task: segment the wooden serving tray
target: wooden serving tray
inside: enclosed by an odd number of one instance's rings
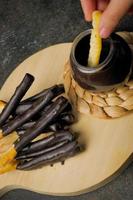
[[[86,146],[86,150],[81,154],[67,160],[64,165],[56,164],[52,167],[48,166],[40,169],[29,171],[13,171],[0,176],[0,184],[1,194],[4,192],[13,188],[24,188],[42,193],[54,195],[76,195],[93,190],[103,185],[119,174],[132,160],[133,144],[133,113],[120,118],[107,120],[94,118],[94,117],[79,114],[78,118],[79,118],[78,122],[72,127],[74,131],[78,132],[80,135],[80,139]],[[14,70],[5,83],[0,92],[0,99],[7,101],[26,72],[28,72],[34,75],[36,79],[33,85],[26,96],[27,97],[32,95],[58,82],[62,82],[62,76],[64,68],[64,65],[68,59],[71,47],[71,43],[65,43],[49,47],[39,52],[27,59]],[[2,143],[1,139],[0,146]]]

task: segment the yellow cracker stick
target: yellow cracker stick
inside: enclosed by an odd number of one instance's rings
[[[0,133],[0,139],[4,138],[3,137],[3,135],[1,131]]]
[[[14,147],[14,145],[12,145],[12,147],[7,151],[0,156],[0,167],[2,167],[7,164],[14,160],[15,157],[17,153]]]
[[[15,160],[11,162],[6,164],[5,166],[0,167],[0,174],[2,174],[16,169],[17,165],[17,160],[16,162]]]
[[[7,103],[2,100],[0,100],[0,114],[4,108],[6,104]]]
[[[90,40],[90,47],[88,61],[88,66],[93,67],[95,67],[99,64],[100,56],[102,48],[102,38],[100,36],[99,31],[99,27],[101,15],[101,12],[99,11],[94,11],[92,15],[92,23],[93,27]]]

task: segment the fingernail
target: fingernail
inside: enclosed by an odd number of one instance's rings
[[[100,29],[100,36],[103,38],[107,38],[109,35],[109,33],[107,29],[103,27]]]

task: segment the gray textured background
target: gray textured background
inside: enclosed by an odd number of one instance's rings
[[[51,45],[62,42],[68,42],[73,41],[74,37],[82,31],[90,27],[90,24],[84,21],[82,11],[80,7],[79,0],[12,0],[0,0],[0,85],[1,87],[6,78],[16,66],[26,58],[39,50]],[[129,200],[133,199],[133,163],[125,171],[124,173],[113,181],[102,188],[94,192],[80,196],[76,197],[54,197],[42,195],[34,193],[24,190],[14,190],[4,195],[1,199],[4,200],[22,200],[26,199],[33,200],[77,200],[83,199],[84,200]],[[117,28],[117,30],[124,30],[133,31],[133,17],[126,16]]]

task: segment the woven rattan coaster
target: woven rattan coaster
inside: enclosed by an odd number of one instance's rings
[[[64,80],[65,90],[67,95],[75,109],[76,110],[82,113],[87,114],[91,114],[96,117],[101,118],[115,118],[120,117],[132,111],[133,109],[133,79],[128,82],[124,85],[117,88],[111,91],[107,92],[93,93],[80,87],[76,81],[74,80],[72,76],[70,62],[68,61],[65,66],[64,73]],[[133,32],[119,32],[118,34],[121,35],[131,46],[133,43]]]

